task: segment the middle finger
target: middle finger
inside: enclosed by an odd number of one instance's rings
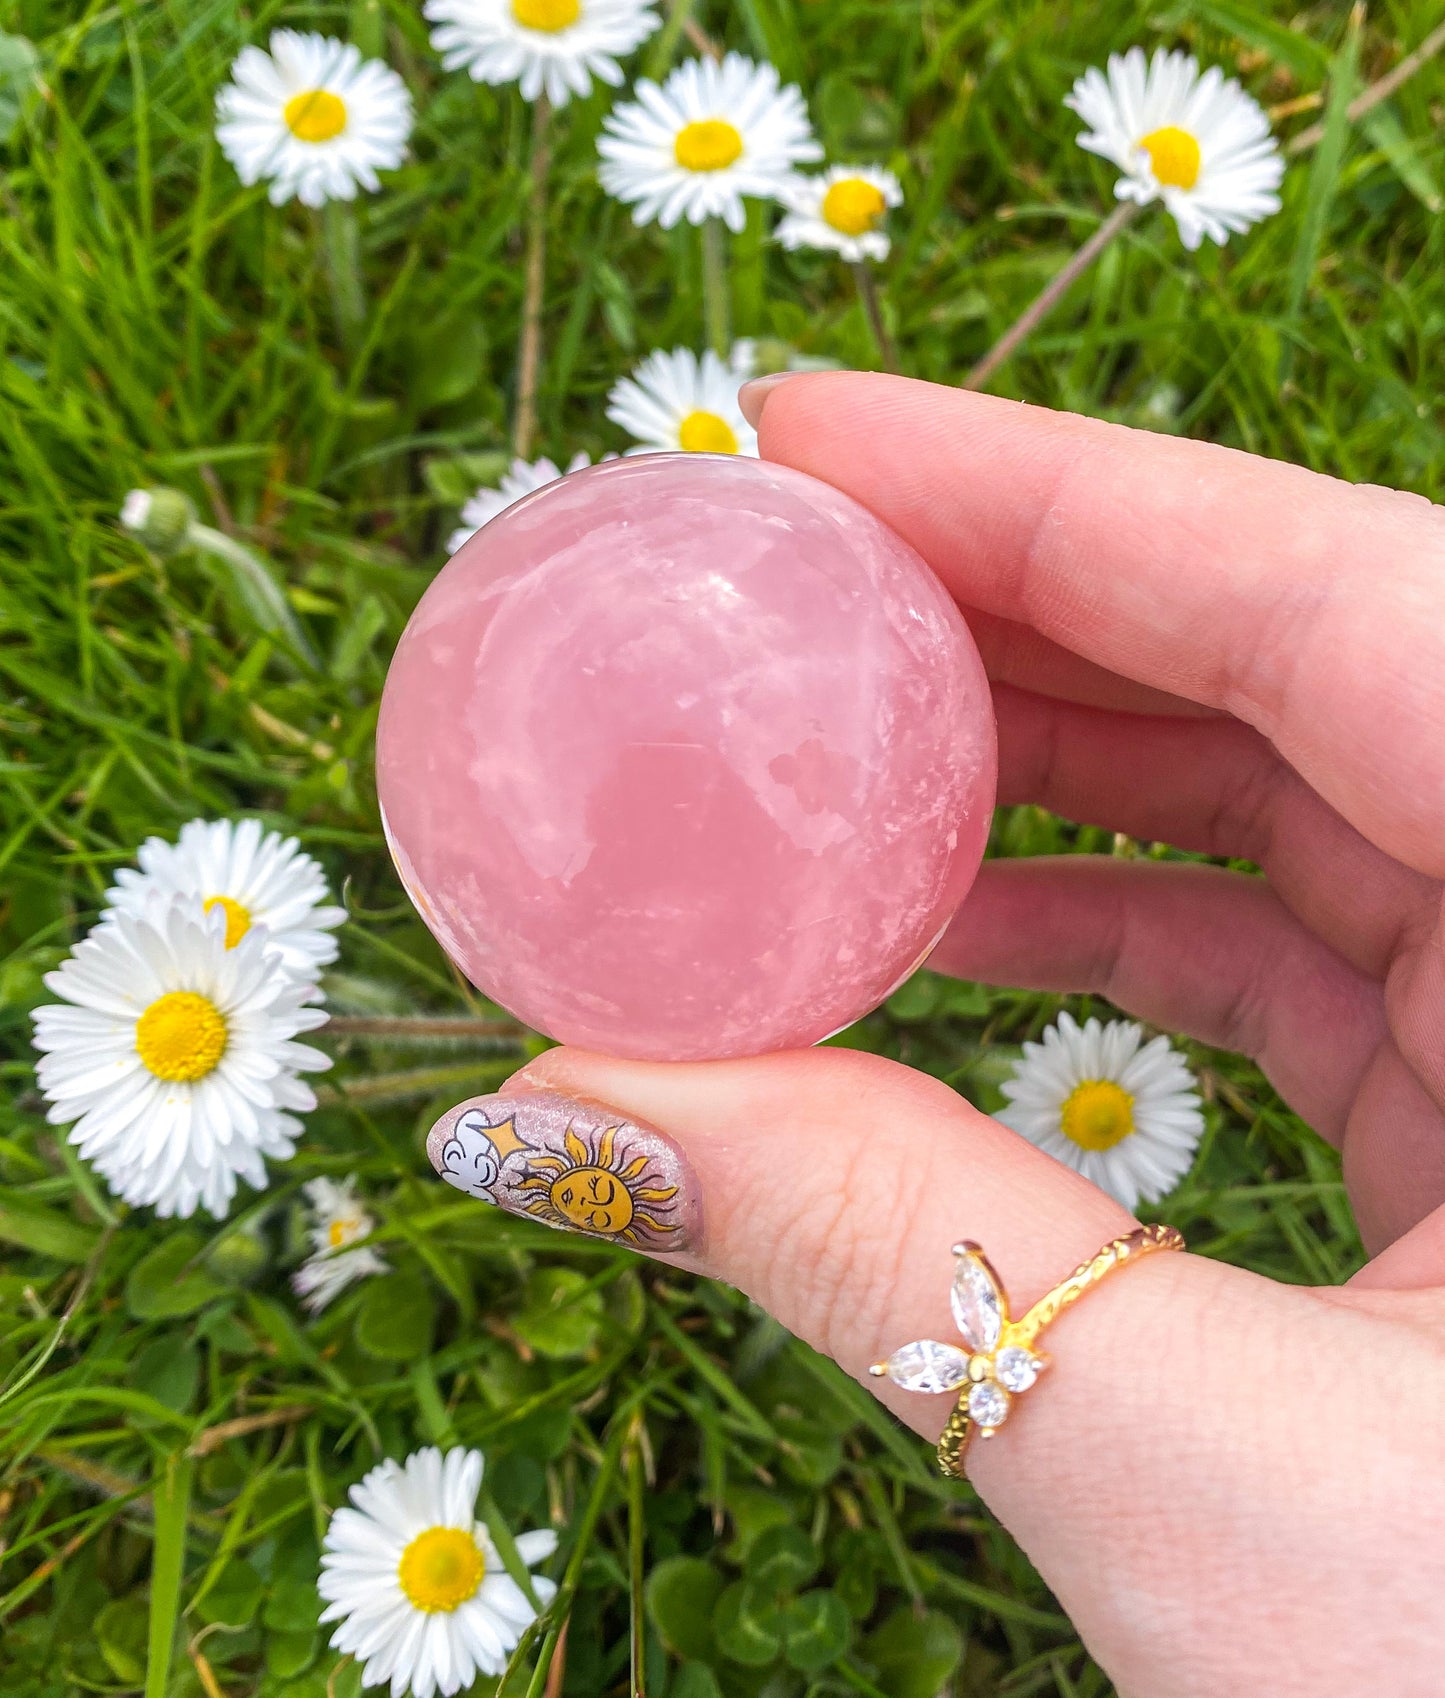
[[[1360,971],[1383,980],[1412,916],[1440,902],[1440,883],[1405,867],[1371,844],[1305,783],[1258,733],[1236,721],[1104,711],[1001,685],[994,691],[999,730],[999,800],[1006,803],[1032,802],[1070,819],[1199,853],[1254,861],[1266,871],[1272,890],[1292,913]]]

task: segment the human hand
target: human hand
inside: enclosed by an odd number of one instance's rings
[[[1052,1368],[994,1440],[969,1451],[970,1479],[1029,1553],[1101,1663],[1130,1698],[1229,1698],[1267,1686],[1273,1698],[1438,1694],[1445,1631],[1445,951],[1440,934],[1445,833],[1445,522],[1427,503],[1211,448],[893,379],[841,374],[792,375],[765,396],[761,451],[846,488],[913,541],[963,605],[997,686],[1003,801],[1030,801],[1143,838],[1261,863],[1265,880],[1197,866],[1068,859],[991,863],[931,964],[976,978],[1104,994],[1131,1013],[1255,1055],[1299,1112],[1344,1145],[1347,1181],[1376,1259],[1343,1290],[1292,1289],[1194,1256],[1156,1256],[1112,1279],[1049,1328]],[[619,1174],[635,1149],[652,1164],[635,1183],[666,1192],[673,1263],[729,1280],[854,1374],[911,1338],[954,1338],[947,1302],[953,1241],[977,1239],[1022,1308],[1132,1222],[1114,1202],[932,1080],[876,1057],[828,1048],[733,1062],[656,1066],[561,1049],[546,1052],[480,1107],[513,1136],[564,1092]],[[936,1438],[952,1403],[868,1381],[905,1422]],[[670,1240],[643,1228],[639,1245],[657,1254]],[[431,1141],[439,1164],[456,1110]]]

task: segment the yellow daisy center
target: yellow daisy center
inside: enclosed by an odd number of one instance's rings
[[[1163,186],[1192,189],[1198,180],[1201,164],[1201,148],[1195,137],[1177,126],[1165,126],[1154,131],[1142,138],[1139,145],[1148,153],[1154,177]]]
[[[345,130],[348,120],[346,104],[339,96],[325,89],[314,89],[297,94],[287,101],[283,111],[284,120],[292,134],[303,142],[318,144],[333,139]]]
[[[473,1596],[481,1584],[485,1570],[485,1557],[470,1532],[459,1528],[433,1527],[421,1533],[406,1546],[399,1563],[398,1577],[402,1590],[416,1609],[427,1613],[451,1612]]]
[[[338,1248],[348,1243],[358,1235],[361,1223],[357,1217],[341,1217],[332,1221],[328,1228],[328,1244],[333,1249]]]
[[[702,173],[720,170],[734,163],[743,153],[743,140],[737,128],[725,120],[709,119],[688,123],[676,136],[674,150],[676,162],[685,170]]]
[[[735,432],[722,417],[709,411],[695,410],[682,419],[679,429],[679,445],[683,451],[737,454],[739,446]]]
[[[867,233],[875,227],[886,211],[886,199],[881,190],[865,180],[855,178],[838,181],[829,188],[822,203],[822,217],[830,226],[846,235],[855,236]]]
[[[223,895],[214,895],[205,899],[204,909],[208,913],[218,906],[222,908],[226,917],[225,948],[232,949],[246,934],[252,925],[252,918],[248,909],[231,898]]]
[[[512,0],[511,10],[515,22],[524,28],[547,33],[555,33],[568,28],[577,22],[581,11],[580,0]]]
[[[224,1055],[229,1035],[225,1017],[208,998],[195,992],[179,991],[164,994],[147,1007],[137,1023],[135,1038],[137,1052],[152,1075],[168,1082],[195,1082],[211,1073]]]
[[[1086,1080],[1076,1086],[1064,1103],[1061,1112],[1061,1125],[1064,1135],[1085,1151],[1103,1151],[1114,1147],[1134,1131],[1133,1096],[1111,1080]]]

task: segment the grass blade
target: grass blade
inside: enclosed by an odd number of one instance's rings
[[[1348,109],[1356,88],[1361,17],[1358,9],[1352,13],[1344,42],[1332,63],[1322,138],[1310,165],[1305,205],[1291,266],[1288,299],[1288,318],[1299,319],[1318,259],[1332,203],[1338,188],[1349,126]]]
[[[180,1594],[184,1565],[186,1529],[194,1462],[182,1453],[167,1454],[158,1470],[153,1493],[155,1524],[150,1598],[147,1667],[144,1698],[166,1698],[180,1603]]]

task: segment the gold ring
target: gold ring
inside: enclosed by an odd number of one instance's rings
[[[1061,1312],[1111,1272],[1154,1251],[1185,1249],[1183,1235],[1173,1226],[1150,1225],[1112,1241],[1036,1302],[1019,1321],[1012,1320],[1006,1290],[982,1249],[970,1240],[953,1246],[957,1263],[951,1294],[952,1312],[966,1349],[928,1339],[902,1346],[886,1360],[870,1366],[870,1374],[887,1377],[905,1389],[929,1393],[959,1389],[956,1404],[937,1446],[937,1459],[944,1476],[963,1479],[966,1450],[974,1431],[989,1439],[1008,1417],[1014,1398],[1029,1388],[1050,1360],[1033,1349],[1039,1335]]]

